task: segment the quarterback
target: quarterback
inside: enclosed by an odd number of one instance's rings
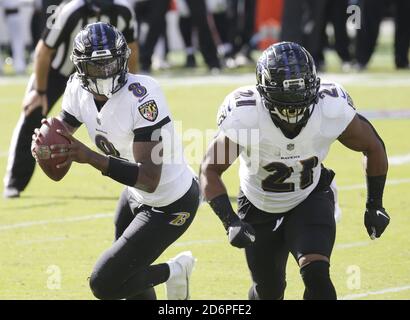
[[[257,64],[256,72],[257,84],[237,89],[226,97],[218,113],[218,134],[210,146],[201,165],[200,185],[206,199],[227,230],[230,243],[236,247],[244,249],[253,284],[249,291],[249,299],[283,299],[286,285],[285,272],[289,252],[300,266],[300,273],[305,286],[304,299],[336,299],[337,295],[329,275],[330,259],[335,239],[335,193],[333,185],[334,172],[321,165],[332,143],[337,140],[351,150],[362,152],[366,158],[367,199],[364,217],[364,224],[371,239],[380,237],[391,219],[383,207],[382,200],[388,165],[384,143],[371,124],[355,110],[352,100],[344,88],[333,82],[322,82],[316,73],[314,61],[306,49],[295,43],[283,42],[271,46],[263,52]],[[221,176],[238,156],[240,163],[240,190],[238,198],[238,214],[234,212]]]
[[[63,100],[60,117],[69,132],[59,131],[72,143],[50,146],[53,151],[52,157],[69,157],[60,166],[66,166],[72,161],[89,164],[106,176],[126,186],[119,200],[115,217],[115,242],[99,259],[90,278],[90,286],[94,295],[100,299],[156,299],[154,286],[166,282],[168,299],[189,299],[189,279],[195,260],[190,252],[183,252],[166,263],[153,264],[163,251],[180,237],[188,228],[195,216],[199,203],[199,185],[193,172],[185,162],[179,140],[175,134],[173,122],[164,96],[157,82],[149,76],[128,74],[127,63],[130,51],[122,34],[110,24],[100,22],[87,25],[75,38],[72,59],[77,72],[68,81]],[[83,124],[86,126],[90,138],[102,153],[94,152],[71,135]],[[39,134],[38,128],[32,138],[36,140]]]

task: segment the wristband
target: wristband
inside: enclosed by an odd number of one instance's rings
[[[41,90],[35,89],[36,92],[41,96],[46,95],[46,90]]]
[[[235,213],[229,200],[229,196],[225,193],[216,197],[208,202],[211,207],[213,210],[217,215],[222,222],[226,230],[227,230],[232,223],[239,220],[239,218]]]
[[[128,161],[111,156],[107,156],[109,157],[109,162],[107,172],[102,174],[111,178],[119,183],[133,187],[136,185],[138,177],[139,170],[139,166],[137,163],[133,163]]]
[[[366,177],[367,187],[367,200],[366,207],[369,208],[379,208],[383,207],[382,201],[384,188],[386,180],[386,175],[382,175],[380,176],[368,176]]]

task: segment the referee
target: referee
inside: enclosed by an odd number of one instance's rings
[[[8,163],[4,180],[4,188],[3,197],[8,198],[18,197],[28,184],[34,171],[35,163],[30,150],[33,130],[41,125],[41,119],[48,114],[53,106],[64,92],[67,80],[75,70],[70,58],[74,36],[87,24],[99,21],[108,22],[116,27],[124,34],[131,52],[129,63],[129,71],[134,74],[137,70],[138,50],[136,39],[136,22],[133,9],[126,0],[74,0],[63,2],[47,20],[45,29],[42,37],[35,48],[34,71],[29,81],[23,103],[23,111],[13,133],[9,151]]]

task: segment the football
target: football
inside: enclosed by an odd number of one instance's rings
[[[71,164],[61,168],[57,168],[57,165],[64,162],[68,159],[65,157],[52,158],[51,156],[52,152],[50,148],[51,145],[60,144],[69,144],[70,142],[67,138],[57,133],[58,129],[66,131],[67,130],[63,123],[59,119],[52,117],[53,118],[48,118],[46,123],[42,124],[37,140],[33,143],[32,150],[36,155],[38,164],[46,175],[51,179],[55,181],[61,180],[66,174],[70,168]]]

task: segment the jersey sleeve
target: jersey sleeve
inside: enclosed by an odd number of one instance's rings
[[[171,122],[171,118],[165,96],[162,91],[158,83],[150,77],[145,85],[138,82],[130,84],[129,89],[138,101],[136,108],[134,109],[133,122],[134,142],[155,141],[159,141],[161,138],[161,128]]]
[[[324,87],[319,93],[319,97],[325,101],[323,101],[322,110],[324,118],[321,130],[323,134],[335,139],[344,131],[353,119],[356,114],[356,110],[353,101],[348,93],[340,84],[333,83],[328,87]]]
[[[67,84],[63,97],[62,104],[62,110],[60,114],[61,118],[67,123],[74,128],[78,128],[83,122],[80,111],[80,104],[77,100],[76,88],[75,88],[78,84],[76,80],[75,74],[70,77]]]
[[[257,128],[258,117],[257,106],[257,101],[255,97],[253,97],[250,90],[240,91],[236,90],[236,91],[227,96],[220,107],[217,114],[217,124],[220,132],[232,141],[241,146],[245,147],[259,142],[259,131]],[[249,96],[241,96],[241,92],[248,95]]]

